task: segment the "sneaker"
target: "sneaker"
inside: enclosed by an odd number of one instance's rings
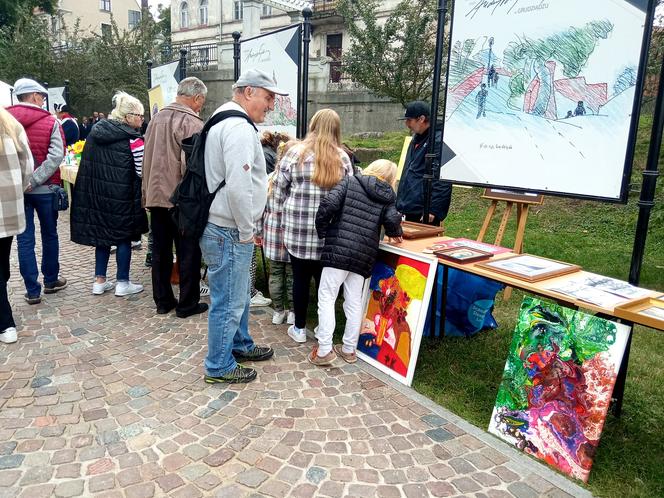
[[[306,329],[300,329],[293,325],[289,327],[287,332],[288,336],[296,342],[301,343],[306,343]]]
[[[210,292],[210,290],[209,288],[203,280],[201,280],[200,283],[200,297],[205,297],[209,296]]]
[[[57,281],[50,283],[44,285],[44,293],[47,294],[55,293],[67,287],[67,281],[64,277],[59,277]]]
[[[262,361],[270,359],[274,355],[274,350],[270,347],[255,346],[252,350],[248,352],[233,351],[232,353],[236,361]]]
[[[356,352],[351,353],[347,353],[343,352],[342,345],[338,344],[333,346],[333,350],[336,354],[338,356],[346,362],[349,363],[354,363],[357,361],[357,357],[355,353]]]
[[[283,323],[285,319],[288,312],[284,310],[282,311],[274,311],[273,313],[272,320],[272,324],[278,325]]]
[[[34,296],[30,296],[27,292],[24,296],[24,297],[27,303],[31,305],[35,305],[41,303],[41,299],[42,300],[40,295]]]
[[[120,282],[117,282],[115,289],[115,296],[125,296],[139,293],[143,291],[143,286],[139,284],[135,284],[128,281],[124,281]]]
[[[295,322],[295,314],[293,311],[289,311],[287,317],[286,323],[290,325],[293,325]]]
[[[254,307],[269,306],[272,302],[272,300],[263,296],[262,292],[258,291],[257,292],[251,299],[250,302],[250,307]]]
[[[15,343],[17,340],[17,331],[15,327],[10,327],[6,329],[5,328],[4,332],[0,333],[0,342],[7,344]]]
[[[142,245],[142,241],[140,240],[136,241],[131,241],[131,249],[134,250],[141,249]]]
[[[152,267],[152,253],[148,252],[146,255],[145,261],[144,265],[146,266],[144,267]]]
[[[187,318],[194,315],[202,313],[208,310],[208,304],[204,303],[198,303],[195,308],[187,311],[180,311],[176,310],[176,316],[179,318]]]
[[[96,295],[100,295],[114,288],[114,284],[111,282],[107,280],[106,282],[100,283],[95,282],[93,283],[92,294]]]
[[[116,252],[117,250],[117,246],[113,245],[112,245],[110,249],[110,253],[112,254]]]
[[[204,378],[205,382],[209,384],[224,383],[247,383],[253,381],[257,376],[256,370],[238,364],[233,370],[221,376],[216,377],[205,375]]]
[[[317,366],[327,366],[331,365],[336,357],[335,351],[331,351],[326,355],[322,357],[318,356],[318,346],[314,346],[311,352],[307,357],[308,361],[313,364]]]

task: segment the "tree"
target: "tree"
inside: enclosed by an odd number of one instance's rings
[[[344,18],[344,22],[351,39],[350,47],[342,56],[342,67],[355,81],[363,85],[375,94],[388,97],[405,105],[409,101],[430,98],[433,76],[437,19],[436,0],[402,0],[381,26],[377,16],[381,3],[376,0],[341,0],[336,8]]]
[[[48,14],[56,12],[58,6],[59,0],[0,0],[0,27],[8,26],[12,27],[16,25],[18,21],[27,16],[32,14],[33,10],[36,8]]]

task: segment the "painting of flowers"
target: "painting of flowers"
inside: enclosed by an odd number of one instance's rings
[[[628,326],[527,296],[522,304],[490,423],[489,431],[509,442],[522,451],[544,461],[566,474],[587,482],[602,431],[615,383],[630,331]]]
[[[367,285],[365,311],[357,348],[358,356],[393,377],[409,385],[411,385],[437,265],[437,260],[417,253],[412,253],[393,246],[381,244],[378,257]]]

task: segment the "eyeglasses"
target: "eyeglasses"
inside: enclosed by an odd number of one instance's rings
[[[138,117],[142,119],[144,119],[144,115],[140,114],[132,113],[127,113],[126,115],[130,116],[134,116]]]

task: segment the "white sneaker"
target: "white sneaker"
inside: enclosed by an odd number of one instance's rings
[[[0,342],[8,344],[17,342],[17,331],[15,327],[10,327],[6,329],[5,328],[4,332],[0,335]]]
[[[296,342],[301,343],[306,343],[306,329],[300,329],[293,325],[289,327],[287,332],[288,336]]]
[[[100,295],[114,288],[114,284],[111,282],[107,280],[106,282],[100,283],[95,282],[93,283],[92,294],[96,295]]]
[[[131,241],[131,249],[133,250],[140,249],[142,246],[142,241],[140,240],[136,241]]]
[[[200,283],[200,297],[206,297],[210,295],[210,290],[209,288],[203,280],[201,280]]]
[[[269,306],[272,302],[272,300],[263,296],[263,294],[259,291],[257,291],[256,295],[253,296],[250,301],[250,307],[254,307]]]
[[[121,282],[117,282],[115,289],[115,296],[125,296],[139,293],[143,291],[143,286],[139,284],[135,284],[128,281]]]
[[[272,320],[272,324],[278,325],[283,323],[285,318],[286,318],[287,313],[286,309],[282,311],[274,311],[273,313]]]
[[[294,325],[295,321],[295,314],[293,311],[289,311],[287,317],[286,323],[290,325]]]

